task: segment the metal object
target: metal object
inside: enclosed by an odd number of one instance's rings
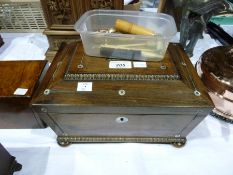
[[[41,112],[47,113],[47,109],[43,107],[42,109],[41,107]]]
[[[201,93],[199,91],[195,90],[194,93],[196,96],[201,96]]]
[[[219,14],[228,10],[229,9],[229,5],[226,1],[222,0],[181,0],[176,0],[175,2],[183,7],[182,17],[181,21],[180,30],[180,42],[181,44],[184,48],[187,54],[191,57],[193,54],[193,50],[198,40],[199,39],[203,37],[202,34],[205,28],[206,28],[206,24],[210,18],[212,16],[215,14]]]
[[[209,91],[209,94],[213,101],[215,105],[215,111],[214,109],[215,116],[219,115],[223,116],[220,118],[225,118],[225,120],[229,121],[233,121],[233,47],[231,46],[218,46],[220,47],[213,48],[208,50],[204,53],[202,55],[196,66],[199,75],[207,87]]]
[[[166,65],[162,65],[159,67],[163,70],[166,70],[167,69]]]
[[[224,121],[228,123],[233,124],[233,119],[229,118],[229,116],[227,117],[225,117],[223,113],[220,112],[220,114],[218,110],[215,109],[211,112],[210,113],[211,116]]]
[[[84,68],[85,67],[81,64],[80,63],[77,67],[80,69]]]
[[[218,40],[222,45],[227,46],[233,45],[233,37],[226,32],[218,25],[212,22],[208,22],[207,25],[207,31],[210,35],[213,38]]]
[[[107,29],[101,29],[96,32],[105,33],[116,33],[116,29],[114,28],[111,28]]]
[[[129,121],[127,117],[117,117],[116,120],[117,123],[122,124],[127,123]]]

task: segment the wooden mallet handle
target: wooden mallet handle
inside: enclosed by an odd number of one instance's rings
[[[154,31],[151,30],[146,28],[124,20],[118,19],[117,19],[115,23],[115,29],[120,32],[125,33],[139,35],[155,35]]]

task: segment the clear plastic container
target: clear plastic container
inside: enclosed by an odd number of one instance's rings
[[[80,33],[86,55],[101,57],[117,58],[137,60],[152,61],[158,61],[162,60],[166,51],[169,42],[172,38],[177,32],[176,24],[173,17],[169,15],[159,13],[155,13],[136,11],[110,10],[94,10],[86,12],[76,23],[74,29]],[[101,31],[110,30],[114,29],[115,22],[118,18],[138,25],[154,31],[156,34],[152,36],[115,33],[107,33]]]

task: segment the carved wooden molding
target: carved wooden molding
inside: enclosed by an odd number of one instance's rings
[[[46,20],[49,29],[60,30],[73,30],[73,26],[76,21],[80,18],[82,14],[89,10],[94,9],[123,9],[123,0],[72,0],[40,0],[42,5]]]
[[[64,0],[48,0],[47,3],[48,11],[49,9],[51,16],[52,14],[53,20],[54,22],[60,24],[66,23],[70,21],[71,18],[72,20],[72,14],[71,5],[70,1]]]
[[[104,8],[113,9],[114,7],[114,5],[113,0],[91,0],[90,7],[91,5],[91,9],[97,9]]]

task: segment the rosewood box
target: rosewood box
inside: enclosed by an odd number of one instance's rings
[[[62,46],[51,65],[42,83],[32,101],[33,108],[42,120],[56,132],[58,143],[63,146],[73,143],[117,142],[171,143],[176,146],[182,146],[186,141],[186,137],[204,118],[212,109],[213,105],[207,92],[205,87],[202,83],[189,59],[179,44],[170,44],[163,60],[158,62],[137,63],[129,61],[130,66],[123,68],[109,66],[117,62],[105,58],[91,57],[84,54],[83,47],[80,42]],[[134,66],[142,64],[145,66]]]

